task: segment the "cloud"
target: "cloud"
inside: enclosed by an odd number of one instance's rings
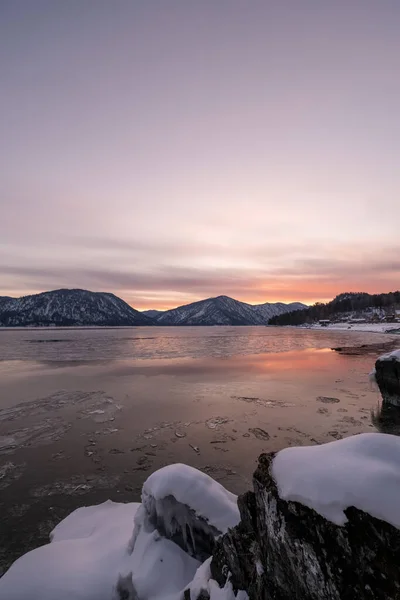
[[[153,252],[151,266],[120,264],[109,260],[110,252],[99,239],[94,245],[103,248],[108,258],[104,265],[85,265],[74,267],[55,264],[40,267],[27,265],[0,265],[0,275],[4,294],[13,293],[17,295],[64,287],[77,287],[114,292],[138,308],[155,307],[166,308],[211,296],[226,294],[247,302],[284,301],[306,301],[326,300],[343,291],[388,291],[399,287],[400,261],[394,258],[400,254],[397,247],[383,249],[380,256],[371,249],[363,254],[355,247],[345,249],[347,256],[305,257],[293,258],[300,249],[296,246],[283,250],[276,265],[263,266],[261,262],[254,260],[253,249],[249,253],[253,258],[254,263],[252,267],[231,266],[214,268],[210,265],[195,267],[167,264],[170,259],[179,255],[175,247],[161,244],[156,248],[152,246]],[[149,249],[146,244],[127,244],[127,249],[147,253]],[[180,251],[186,252],[189,264],[199,248],[195,244]],[[157,265],[156,259],[163,250],[165,264]],[[256,256],[263,256],[262,249],[257,247]],[[267,245],[263,251],[267,254],[270,249]],[[314,253],[318,254],[318,249],[314,247]]]

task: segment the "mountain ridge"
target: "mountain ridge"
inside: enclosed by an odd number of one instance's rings
[[[5,327],[31,326],[35,327],[46,326],[121,326],[153,325],[154,321],[133,308],[112,293],[104,292],[95,292],[79,289],[61,289],[15,298],[5,296],[0,298],[0,326]]]
[[[106,292],[93,292],[81,289],[59,289],[15,298],[4,296],[0,297],[0,327],[83,326],[148,326],[152,325],[169,326],[255,325],[266,325],[271,317],[287,312],[306,308],[300,303],[265,303],[258,305],[252,305],[223,295],[194,302],[166,311],[149,310],[140,312],[112,293]]]
[[[160,316],[155,318],[157,325],[194,326],[227,325],[266,325],[271,317],[282,314],[283,312],[296,310],[305,308],[305,305],[298,303],[292,303],[288,305],[281,303],[266,303],[259,305],[252,305],[237,300],[224,295],[219,296],[190,303],[164,312]]]

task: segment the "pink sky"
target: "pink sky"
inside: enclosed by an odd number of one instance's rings
[[[283,2],[226,0],[197,2],[166,0],[135,2],[29,0],[2,3],[0,10],[0,65],[2,76],[2,120],[0,140],[0,295],[21,295],[67,286],[114,292],[138,308],[166,308],[222,293],[250,302],[328,300],[341,291],[389,291],[399,288],[400,157],[400,36],[400,5],[390,0],[340,0],[333,2],[287,0]]]

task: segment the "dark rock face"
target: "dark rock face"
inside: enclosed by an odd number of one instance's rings
[[[211,566],[212,575],[222,587],[225,583],[229,573],[234,589],[246,590],[251,600],[362,600],[371,599],[400,600],[400,531],[388,524],[352,507],[347,510],[348,523],[342,527],[329,522],[314,511],[298,503],[281,500],[270,470],[274,453],[260,456],[258,467],[253,477],[254,491],[240,497],[239,506],[242,520],[240,524],[219,539],[214,550]]]
[[[400,362],[394,357],[389,359],[383,360],[378,358],[375,364],[375,377],[384,401],[396,406],[400,406]]]
[[[179,502],[171,495],[157,501],[151,496],[147,496],[144,500],[142,505],[145,511],[145,519],[147,524],[156,529],[163,536],[175,543],[191,556],[202,562],[209,558],[213,552],[215,544],[215,539],[222,533],[211,525],[204,519],[196,514],[195,511],[185,504]]]

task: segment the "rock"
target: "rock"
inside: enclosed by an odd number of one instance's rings
[[[159,535],[172,541],[194,558],[203,562],[211,557],[215,544],[216,539],[239,522],[239,513],[237,505],[237,497],[230,493],[220,484],[204,473],[186,465],[177,464],[165,467],[152,474],[143,485],[142,494],[142,503],[135,516],[135,527],[130,547],[133,548],[143,526],[147,532],[157,531]]]
[[[167,496],[161,501],[154,501],[150,497],[145,505],[145,519],[147,524],[158,531],[160,535],[171,540],[179,546],[190,555],[203,562],[212,554],[215,543],[215,538],[222,533],[211,525],[204,519],[196,514],[195,511],[188,506],[179,502],[172,496]],[[167,520],[171,518],[171,523]]]
[[[345,526],[338,526],[328,521],[311,509],[296,502],[287,502],[280,499],[276,485],[270,473],[271,464],[274,453],[261,455],[253,480],[254,492],[248,492],[239,498],[240,524],[223,535],[216,543],[211,564],[211,575],[222,587],[229,576],[235,591],[242,589],[248,593],[250,600],[364,600],[398,600],[400,596],[400,577],[398,566],[400,559],[400,530],[355,508],[351,507],[346,510],[348,521]]]
[[[375,364],[375,379],[381,393],[384,402],[387,402],[396,406],[400,406],[400,363],[396,353],[392,355],[388,355],[378,358]]]
[[[380,406],[378,406],[376,410],[371,410],[371,419],[374,426],[381,432],[396,435],[400,435],[400,406],[395,405],[383,400]]]

